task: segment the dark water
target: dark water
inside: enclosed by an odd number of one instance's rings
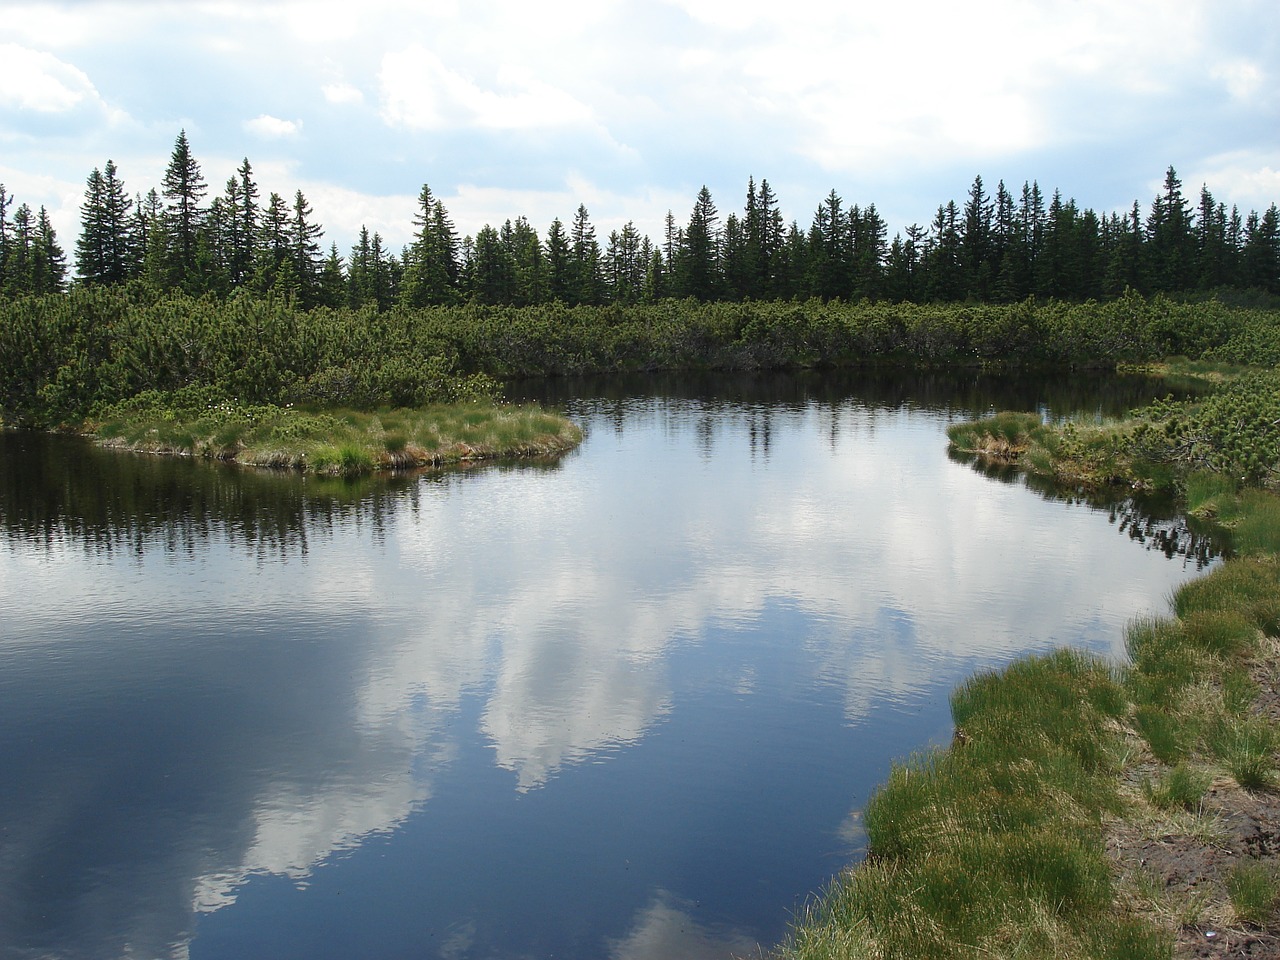
[[[1064,642],[1118,654],[1125,620],[1164,607],[1170,590],[1210,558],[1212,549],[1151,508],[1087,506],[948,459],[943,431],[948,421],[1005,406],[1104,415],[1149,399],[1138,382],[1015,383],[926,377],[915,381],[805,377],[540,384],[520,389],[564,405],[589,431],[583,447],[554,466],[503,466],[346,484],[102,451],[67,438],[0,433],[0,957],[79,958],[722,958],[778,941],[797,906],[862,849],[858,810],[895,756],[948,739],[947,691],[972,670]]]

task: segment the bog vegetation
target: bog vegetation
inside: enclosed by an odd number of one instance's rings
[[[1120,665],[1065,649],[973,677],[951,696],[957,735],[950,748],[926,751],[897,766],[863,812],[869,852],[866,862],[837,878],[800,920],[779,955],[790,960],[867,957],[942,958],[1014,957],[1169,958],[1178,935],[1205,941],[1201,928],[1222,932],[1273,930],[1280,901],[1280,875],[1264,850],[1230,849],[1204,803],[1210,789],[1256,791],[1274,788],[1280,737],[1273,718],[1260,709],[1261,677],[1273,687],[1280,624],[1280,378],[1273,353],[1255,356],[1273,368],[1230,378],[1215,391],[1188,401],[1161,400],[1111,424],[1048,423],[1036,414],[1008,412],[950,428],[951,444],[960,452],[1080,484],[1162,487],[1181,494],[1188,512],[1229,529],[1236,557],[1175,592],[1169,615],[1135,620],[1126,631],[1127,663]],[[1141,863],[1108,858],[1103,837],[1119,823],[1138,841],[1148,837],[1175,844],[1196,837],[1217,848],[1216,872],[1202,877],[1196,897],[1179,897]],[[1231,336],[1207,352],[1233,353],[1252,338]]]
[[[97,437],[109,445],[139,450],[234,460],[252,466],[298,469],[321,474],[349,475],[378,470],[413,468],[500,457],[551,456],[571,448],[581,441],[581,430],[563,418],[531,406],[447,404],[429,404],[367,412],[338,408],[320,412],[266,404],[246,404],[226,400],[218,390],[188,387],[172,392],[146,391],[126,401],[106,407],[92,426]]]
[[[531,436],[575,439],[529,410],[524,424],[466,419],[467,401],[495,399],[498,378],[657,369],[753,369],[873,364],[1110,367],[1182,356],[1197,364],[1253,365],[1258,371],[1194,401],[1158,400],[1120,423],[1048,425],[1037,415],[1010,414],[952,431],[956,448],[1075,483],[1175,489],[1191,511],[1232,527],[1240,557],[1179,591],[1169,616],[1132,624],[1125,668],[1065,650],[974,678],[952,696],[957,744],[901,763],[865,810],[869,859],[832,883],[781,950],[783,957],[1169,957],[1170,928],[1152,891],[1110,869],[1100,842],[1108,821],[1190,815],[1215,777],[1252,790],[1274,783],[1276,732],[1251,709],[1258,690],[1248,670],[1280,638],[1280,510],[1271,489],[1280,481],[1280,213],[1228,211],[1205,188],[1193,207],[1172,168],[1147,211],[1098,214],[1030,182],[1015,193],[975,178],[964,204],[943,203],[927,228],[915,224],[891,240],[874,204],[848,206],[833,189],[806,227],[784,220],[768,181],[748,182],[745,209],[722,219],[705,187],[683,226],[671,214],[656,244],[629,224],[600,243],[585,207],[541,234],[522,216],[463,238],[428,185],[419,192],[413,243],[395,254],[365,228],[347,258],[333,245],[322,254],[322,231],[304,195],[261,197],[247,158],[214,199],[182,133],[160,189],[130,197],[112,162],[88,177],[73,281],[46,212],[19,206],[0,187],[0,414],[5,422],[47,426],[90,419],[118,442],[346,471],[403,459],[462,456],[496,436],[517,448]],[[1273,920],[1278,880],[1267,866],[1240,861],[1222,881],[1240,924]],[[1140,791],[1124,787],[1136,757],[1151,770]],[[446,443],[438,403],[463,409]]]
[[[896,363],[943,366],[1055,365],[1103,368],[1175,354],[1237,362],[1280,360],[1280,312],[1208,303],[1190,304],[1132,294],[1103,303],[1025,302],[1010,305],[847,303],[837,301],[713,303],[678,301],[605,307],[456,305],[451,307],[304,309],[290,298],[238,296],[225,301],[175,292],[154,296],[135,288],[78,287],[67,293],[0,301],[0,411],[7,422],[43,426],[78,420],[141,392],[208,386],[244,403],[344,405],[365,409],[491,398],[498,392],[494,378],[663,369],[750,369]]]

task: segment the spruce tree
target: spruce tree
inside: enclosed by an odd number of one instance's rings
[[[964,223],[961,247],[961,260],[966,296],[970,299],[984,302],[990,299],[993,285],[994,275],[992,251],[994,228],[995,206],[986,194],[981,175],[975,177],[964,207]]]
[[[888,252],[886,244],[887,226],[873,203],[863,212],[856,205],[851,213],[853,266],[851,298],[879,300],[884,293],[884,270]]]
[[[548,294],[550,299],[564,303],[569,303],[571,299],[570,257],[571,258],[569,239],[559,218],[555,218],[548,229],[545,247],[547,266],[547,276]]]
[[[648,264],[642,238],[634,223],[630,221],[620,229],[611,232],[604,256],[604,269],[607,300],[613,302],[636,303],[643,297],[645,277]]]
[[[1163,193],[1154,199],[1147,223],[1147,275],[1153,291],[1169,292],[1188,288],[1193,282],[1193,252],[1195,243],[1192,231],[1192,216],[1181,192],[1181,182],[1172,166],[1167,169]]]
[[[184,129],[177,138],[162,183],[162,192],[166,201],[164,217],[168,246],[166,263],[168,279],[171,284],[189,292],[199,292],[202,281],[198,274],[197,257],[199,234],[203,226],[205,212],[200,206],[207,189],[199,165],[192,154]]]
[[[726,219],[721,240],[721,257],[722,271],[721,298],[732,301],[740,301],[750,297],[750,291],[756,278],[749,256],[746,233],[742,224],[735,213],[730,213]]]
[[[67,266],[65,254],[58,241],[46,208],[41,206],[37,219],[32,268],[32,292],[38,294],[49,294],[65,291]]]
[[[569,283],[570,302],[576,304],[598,304],[601,300],[602,279],[601,274],[601,251],[585,205],[580,204],[574,218],[570,238]]]
[[[7,294],[11,296],[19,296],[32,293],[33,275],[33,253],[35,230],[32,210],[28,204],[22,203],[14,213],[6,246],[4,286]]]
[[[224,191],[224,201],[227,205],[230,217],[226,240],[229,246],[225,254],[229,282],[234,289],[248,284],[253,278],[257,248],[259,220],[260,216],[258,202],[260,191],[253,179],[250,161],[246,156],[236,171],[236,175],[228,179]]]
[[[514,266],[497,230],[486,224],[477,233],[474,239],[472,259],[467,273],[469,281],[468,293],[475,302],[492,305],[511,303],[514,287]]]
[[[344,262],[334,242],[321,270],[317,301],[319,306],[335,309],[342,307],[346,301],[346,276],[344,270]]]
[[[274,191],[269,194],[268,203],[259,223],[252,288],[259,294],[266,294],[281,286],[281,274],[284,273],[284,286],[287,290],[297,279],[292,264],[293,246],[291,240],[291,225],[289,208],[281,196]]]
[[[81,232],[75,244],[76,268],[81,282],[87,286],[106,284],[105,273],[106,250],[103,176],[96,166],[87,179],[84,201],[81,206]]]
[[[676,276],[681,295],[693,297],[703,302],[717,299],[720,291],[719,233],[717,229],[718,213],[708,188],[704,185],[699,191],[685,232],[682,253]]]
[[[292,269],[297,283],[300,303],[307,310],[318,302],[321,255],[320,239],[323,235],[323,227],[313,222],[314,211],[299,188],[295,194],[287,235]]]
[[[433,196],[429,185],[424,184],[420,192],[413,222],[416,229],[413,244],[406,253],[405,274],[399,301],[411,307],[451,303],[457,299],[459,270],[456,231],[443,204]]]
[[[1242,282],[1245,287],[1280,295],[1280,212],[1274,202],[1261,216],[1252,210],[1246,221],[1244,247],[1242,251]]]
[[[12,245],[12,234],[8,217],[8,209],[14,199],[7,192],[4,184],[0,182],[0,297],[6,293],[7,263]]]

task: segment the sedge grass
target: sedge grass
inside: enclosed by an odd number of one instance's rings
[[[1274,556],[1244,558],[1222,565],[1207,575],[1183,585],[1174,595],[1173,604],[1177,615],[1184,619],[1202,611],[1233,611],[1270,636],[1280,635],[1280,565]]]
[[[1243,665],[1233,664],[1224,671],[1221,680],[1223,709],[1226,713],[1238,716],[1244,715],[1260,693],[1260,687]]]
[[[1157,807],[1163,810],[1178,808],[1195,811],[1200,805],[1211,784],[1212,777],[1207,771],[1195,768],[1185,763],[1178,763],[1157,780],[1146,780],[1143,785],[1143,791],[1147,798]]]
[[[1144,704],[1137,707],[1134,714],[1134,726],[1147,742],[1152,754],[1163,763],[1175,764],[1181,761],[1188,755],[1196,739],[1197,727],[1194,717],[1188,717],[1181,711],[1162,706]]]
[[[1222,769],[1248,790],[1272,785],[1279,736],[1272,723],[1252,712],[1260,688],[1250,672],[1259,656],[1276,656],[1280,631],[1280,500],[1214,473],[1188,476],[1172,465],[1126,458],[1126,424],[1042,429],[1036,416],[1002,414],[976,424],[954,424],[948,431],[954,451],[1018,464],[1023,470],[1090,480],[1124,477],[1138,485],[1184,489],[1191,512],[1232,528],[1239,557],[1181,588],[1171,598],[1172,616],[1135,619],[1125,630],[1128,664],[1120,671],[1079,652],[1030,657],[969,679],[951,697],[957,736],[949,748],[920,753],[896,765],[862,812],[870,852],[862,865],[841,875],[804,913],[775,955],[789,959],[1021,957],[1168,959],[1179,927],[1209,917],[1274,922],[1280,882],[1275,871],[1246,864],[1227,877],[1232,906],[1216,883],[1172,899],[1162,879],[1122,869],[1115,883],[1101,848],[1104,825],[1119,822],[1220,847],[1226,842],[1220,819],[1204,810],[1204,799]],[[1133,762],[1149,770],[1134,789]]]
[[[1277,734],[1273,725],[1262,717],[1228,715],[1217,718],[1208,734],[1208,743],[1211,751],[1227,768],[1238,783],[1246,789],[1261,789],[1272,785],[1275,766],[1274,755],[1277,745]]]
[[[1248,666],[1263,652],[1260,631],[1275,632],[1280,576],[1273,556],[1257,556],[1231,561],[1179,590],[1171,599],[1172,616],[1138,618],[1124,632],[1129,663],[1121,670],[1085,653],[1067,650],[1021,659],[1000,670],[978,673],[955,690],[950,701],[958,735],[949,748],[923,752],[897,764],[862,812],[869,850],[865,864],[840,876],[802,916],[775,955],[787,959],[955,957],[1169,958],[1176,928],[1199,917],[1231,914],[1225,900],[1198,894],[1177,903],[1137,893],[1130,879],[1117,886],[1102,848],[1103,825],[1117,818],[1138,825],[1158,819],[1160,837],[1171,832],[1214,846],[1223,843],[1221,827],[1202,808],[1216,769],[1225,770],[1248,790],[1272,785],[1279,738],[1272,724],[1248,709],[1259,689]],[[1135,789],[1120,777],[1121,766],[1145,755],[1163,762]],[[1271,918],[1274,899],[1258,895],[1263,907],[1236,907],[1237,915]],[[1144,741],[1151,755],[1130,747]]]
[[[1227,877],[1227,888],[1236,917],[1245,923],[1260,926],[1264,924],[1274,916],[1280,897],[1280,877],[1273,865],[1253,860],[1243,860],[1234,865]]]
[[[1240,555],[1271,555],[1280,554],[1280,499],[1273,494],[1258,490],[1247,490],[1241,496],[1239,515],[1232,532],[1233,545]]]
[[[1237,484],[1233,479],[1220,473],[1206,470],[1196,470],[1189,473],[1184,482],[1184,495],[1186,503],[1186,512],[1193,516],[1204,519],[1229,520],[1236,513],[1237,499]]]
[[[103,442],[134,449],[230,459],[249,465],[293,468],[321,474],[349,475],[381,470],[444,464],[468,460],[553,455],[567,451],[581,441],[581,430],[565,419],[532,406],[476,404],[442,405],[418,409],[367,413],[349,410],[310,411],[269,406],[247,407],[226,401],[193,408],[118,407],[90,426]]]

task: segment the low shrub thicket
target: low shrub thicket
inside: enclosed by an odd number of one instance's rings
[[[318,402],[350,406],[415,405],[488,390],[490,381],[455,383],[458,374],[500,378],[665,369],[744,370],[891,363],[919,366],[1038,365],[1110,368],[1121,362],[1147,363],[1175,353],[1195,358],[1270,335],[1278,325],[1275,313],[1209,303],[1183,304],[1129,294],[1113,302],[924,305],[837,301],[721,303],[674,301],[607,307],[496,307],[468,305],[407,310],[301,310],[281,298],[193,299],[177,292],[157,298],[129,289],[77,288],[68,294],[0,303],[0,416],[44,424],[78,417],[143,391],[206,385],[245,402]]]

